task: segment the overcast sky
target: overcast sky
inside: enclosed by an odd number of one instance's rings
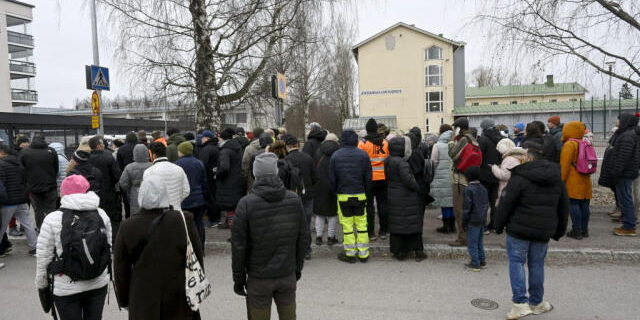
[[[72,107],[75,99],[90,97],[90,91],[85,88],[84,65],[93,63],[92,52],[89,7],[86,0],[48,0],[44,1],[22,0],[37,5],[34,11],[34,21],[31,29],[36,41],[35,60],[37,65],[36,90],[39,90],[39,107]],[[414,0],[391,1],[377,0],[357,0],[354,15],[358,24],[358,42],[400,21],[408,23],[436,34],[443,33],[445,37],[467,43],[466,52],[466,69],[467,73],[480,65],[490,65],[496,61],[490,54],[491,44],[482,35],[482,31],[467,26],[476,11],[475,2],[471,0],[432,0],[428,1]],[[121,95],[125,96],[136,95],[136,88],[132,88],[127,75],[119,67],[118,61],[113,59],[114,43],[111,36],[105,32],[109,22],[102,18],[105,12],[99,12],[100,64],[110,68],[111,91],[105,94],[110,96]],[[589,70],[578,74],[567,74],[562,67],[553,67],[557,70],[541,70],[538,82],[542,82],[544,74],[554,74],[556,82],[567,82],[576,81],[586,86],[589,91],[598,95],[606,93],[601,87],[605,78]],[[522,74],[528,72],[529,67],[520,65],[505,66]],[[620,83],[613,81],[614,92],[620,87]]]

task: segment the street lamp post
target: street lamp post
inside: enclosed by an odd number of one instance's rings
[[[93,61],[94,65],[98,66],[100,65],[99,58],[98,36],[97,27],[96,0],[90,0],[90,7],[91,11],[90,13],[92,28],[92,37],[93,57]],[[103,106],[101,105],[99,112],[99,129],[98,134],[104,134],[104,128],[103,121],[104,123],[103,114]],[[98,95],[99,99],[102,105],[102,101],[101,90],[97,90]]]

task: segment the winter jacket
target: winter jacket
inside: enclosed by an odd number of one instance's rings
[[[478,227],[484,226],[486,219],[489,204],[488,200],[489,198],[487,190],[478,180],[470,181],[464,191],[462,224],[465,229],[469,226]]]
[[[153,165],[144,171],[143,180],[152,175],[160,176],[165,183],[168,195],[170,205],[172,206],[174,210],[181,210],[181,204],[184,199],[190,195],[190,188],[188,179],[183,169],[180,167],[168,161],[167,157],[161,157],[154,160]]]
[[[316,184],[317,180],[315,165],[312,157],[307,154],[296,149],[289,152],[285,158],[288,161],[299,168],[304,183],[305,189],[305,193],[302,197],[303,201],[313,200],[314,194],[314,185]]]
[[[577,172],[576,165],[578,159],[579,145],[578,141],[572,141],[569,139],[576,139],[581,142],[586,128],[584,124],[578,121],[572,121],[565,124],[562,135],[562,140],[564,144],[561,152],[560,163],[562,175],[562,180],[566,186],[569,198],[581,200],[592,198],[592,188],[590,176]]]
[[[494,225],[498,234],[506,227],[507,233],[511,236],[522,240],[546,242],[551,238],[558,241],[566,231],[569,212],[569,199],[566,188],[561,179],[561,171],[558,164],[545,160],[536,160],[515,167],[512,171],[512,176],[502,194],[495,218]]]
[[[525,149],[517,147],[506,153],[503,157],[502,163],[499,165],[494,165],[491,167],[493,175],[498,179],[499,183],[498,194],[495,205],[496,207],[498,206],[500,197],[509,180],[511,177],[511,170],[526,161],[527,154]]]
[[[253,176],[251,170],[251,166],[252,162],[255,158],[255,157],[261,149],[260,146],[259,139],[254,139],[256,140],[251,141],[249,145],[245,149],[242,158],[242,169],[243,175],[247,180],[247,185],[249,189],[252,185],[253,181]]]
[[[313,129],[308,135],[302,151],[310,156],[310,157],[314,158],[318,150],[328,134],[326,130],[320,129]]]
[[[20,152],[19,160],[25,170],[26,190],[31,193],[40,193],[49,191],[53,189],[57,188],[57,181],[59,166],[58,157],[56,151],[48,146],[46,142],[40,139],[34,139],[30,146]]]
[[[384,160],[388,157],[389,153],[388,146],[388,142],[384,139],[379,134],[367,135],[365,142],[361,142],[358,144],[358,148],[366,152],[370,159],[372,170],[372,181],[381,181],[385,179],[384,172]]]
[[[222,210],[232,210],[237,206],[238,202],[246,193],[246,182],[242,174],[241,162],[242,158],[241,147],[240,143],[235,139],[231,139],[224,142],[220,147],[216,177],[216,203]]]
[[[116,190],[116,185],[119,181],[121,174],[120,168],[116,161],[109,152],[103,151],[97,151],[95,150],[90,153],[89,162],[102,173],[101,189],[100,196],[100,207],[106,211],[112,221],[121,221],[122,217],[122,207],[121,200]]]
[[[21,166],[17,158],[13,155],[9,155],[4,158],[0,159],[0,181],[5,188],[6,189],[7,197],[6,201],[0,202],[3,205],[13,205],[22,204],[27,202],[27,193],[24,181],[24,170]]]
[[[635,179],[638,175],[640,164],[640,135],[638,135],[639,130],[637,128],[638,122],[638,118],[632,114],[624,113],[620,117],[620,125],[611,140],[611,145],[614,147],[611,154],[613,160],[611,165],[610,174],[614,181],[621,179]]]
[[[208,187],[206,176],[205,168],[202,162],[190,155],[191,156],[185,156],[179,159],[175,164],[181,167],[187,176],[190,187],[190,194],[182,203],[182,208],[186,210],[201,207],[205,205],[205,193]]]
[[[126,142],[125,144],[118,149],[116,158],[120,168],[122,171],[129,164],[135,162],[134,157],[135,159],[134,153],[134,149],[137,145],[136,142]]]
[[[291,275],[295,273],[299,274],[302,270],[308,238],[305,225],[304,211],[301,200],[296,193],[286,190],[280,178],[274,175],[258,177],[255,181],[252,193],[242,198],[238,204],[233,218],[232,239],[232,263],[233,279],[235,283],[245,283],[247,275],[253,278],[279,278]]]
[[[120,186],[123,191],[126,191],[129,199],[131,211],[132,214],[137,214],[140,210],[138,203],[138,192],[143,179],[144,171],[153,165],[149,160],[147,148],[143,144],[139,144],[134,147],[133,154],[134,162],[127,165],[124,170],[119,181]]]
[[[332,155],[340,148],[337,142],[331,141],[323,141],[317,152],[317,159],[315,162],[315,167],[317,178],[317,182],[314,187],[314,196],[313,209],[315,215],[326,216],[337,216],[337,199],[335,191],[332,187],[329,177],[329,166]]]
[[[0,205],[8,201],[8,197],[7,190],[1,181],[0,182]]]
[[[178,160],[178,152],[177,148],[180,143],[185,142],[187,141],[181,133],[174,133],[168,138],[167,143],[166,154],[169,161],[173,163],[174,162]]]
[[[356,194],[367,193],[371,190],[372,176],[371,162],[366,152],[357,148],[358,142],[358,136],[351,130],[347,130],[342,133],[341,142],[342,148],[336,151],[331,157],[329,168],[329,178],[333,187],[337,194]]]
[[[450,130],[441,134],[432,151],[432,158],[434,170],[434,177],[431,185],[430,194],[435,200],[431,205],[438,207],[453,207],[453,195],[451,177],[450,178],[452,162],[448,153],[448,144],[451,138],[453,132]]]
[[[406,149],[411,149],[410,142],[407,147],[404,137],[397,137],[392,139],[389,144],[389,155],[385,162],[385,178],[387,182],[387,202],[388,226],[390,234],[413,234],[422,233],[423,221],[423,214],[417,192],[418,186],[413,175],[409,163],[403,157]]]
[[[55,142],[48,145],[56,151],[58,159],[58,169],[57,184],[58,192],[59,194],[59,189],[62,182],[66,176],[65,171],[69,163],[69,161],[65,154],[64,146],[60,143]]]
[[[452,162],[451,171],[451,180],[453,184],[467,186],[467,181],[463,173],[459,172],[455,168],[455,164],[459,157],[461,152],[465,148],[468,143],[472,143],[474,145],[479,146],[475,138],[470,134],[468,130],[461,130],[459,134],[449,142],[449,149],[448,154]]]
[[[420,142],[418,137],[414,134],[409,134],[404,137],[409,137],[411,144],[411,153],[407,161],[413,174],[417,184],[417,192],[420,198],[424,198],[428,193],[429,187],[427,183],[427,173],[425,169],[425,161],[429,158],[426,154],[426,150]]]
[[[514,143],[516,147],[523,147],[522,145],[525,139],[524,133],[520,132],[520,133],[514,135],[514,137],[512,140]]]
[[[215,175],[217,168],[218,159],[219,155],[218,142],[217,138],[214,138],[204,143],[200,150],[199,154],[199,158],[202,162],[205,168],[206,174],[207,184],[207,188],[205,194],[205,201],[209,203],[212,202],[216,192],[216,184]]]
[[[37,242],[36,253],[36,269],[35,284],[38,289],[47,287],[47,266],[54,260],[54,252],[60,257],[63,253],[63,249],[60,236],[62,227],[62,219],[63,213],[60,211],[55,211],[45,216],[41,227]],[[108,270],[105,270],[101,275],[91,280],[77,281],[72,281],[67,275],[61,274],[54,275],[54,295],[59,296],[67,296],[101,288],[107,286],[109,279]],[[91,191],[85,194],[73,194],[62,197],[61,202],[61,207],[67,209],[82,211],[89,210],[97,210],[104,223],[107,234],[107,241],[111,246],[112,234],[111,222],[105,211],[98,207],[100,200],[95,193]]]
[[[102,192],[103,176],[101,171],[93,166],[89,161],[83,161],[81,162],[76,162],[76,165],[67,173],[67,177],[75,174],[80,175],[86,178],[90,184],[89,190],[95,192],[100,197],[102,197]]]
[[[545,158],[550,161],[557,163],[561,162],[560,161],[560,156],[563,144],[562,141],[562,135],[564,123],[557,127],[549,130],[549,134],[545,136],[543,142]]]
[[[500,165],[502,158],[496,147],[498,142],[503,138],[498,129],[493,127],[482,131],[482,135],[478,138],[478,142],[482,155],[482,162],[480,167],[481,171],[479,180],[486,186],[498,184],[498,181],[491,171],[491,165],[495,164]]]

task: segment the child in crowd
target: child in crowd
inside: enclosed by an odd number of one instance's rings
[[[467,233],[467,242],[468,252],[471,258],[471,262],[465,265],[466,268],[475,271],[480,271],[480,269],[486,267],[486,260],[483,242],[484,227],[485,223],[489,204],[488,201],[488,194],[486,188],[479,182],[480,168],[476,166],[471,166],[464,173],[469,185],[464,189],[464,196],[462,224]]]

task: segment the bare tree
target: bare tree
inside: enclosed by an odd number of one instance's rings
[[[520,84],[520,79],[516,71],[510,73],[500,68],[495,68],[484,66],[479,66],[471,72],[470,79],[470,84],[476,87],[498,86],[507,85],[513,85]]]
[[[540,61],[549,63],[563,57],[570,64],[590,67],[602,73],[640,87],[640,7],[640,1],[575,0],[486,0],[476,18],[476,22],[487,23],[487,32],[490,36],[494,35],[493,40],[503,44],[515,55],[520,56],[533,54],[539,57]],[[604,62],[616,62],[616,70],[609,71]]]

